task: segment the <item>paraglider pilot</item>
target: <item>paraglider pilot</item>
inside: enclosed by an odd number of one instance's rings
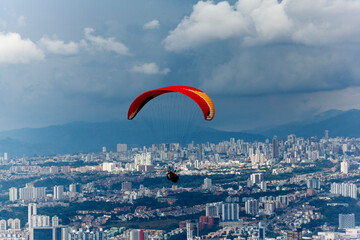
[[[178,182],[179,178],[178,174],[177,176],[176,174],[176,170],[172,171],[170,167],[168,167],[168,171],[166,176],[168,180],[170,180],[174,183]]]

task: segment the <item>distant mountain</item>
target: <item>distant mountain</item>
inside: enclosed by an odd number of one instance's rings
[[[275,135],[281,138],[286,138],[286,136],[290,134],[294,134],[298,136],[307,137],[316,136],[320,137],[324,136],[325,130],[329,130],[329,135],[335,137],[335,136],[354,137],[360,137],[360,110],[354,109],[349,111],[331,110],[327,111],[317,115],[309,119],[299,122],[295,122],[278,126],[247,131],[245,132],[261,134],[268,137],[272,137]]]
[[[217,142],[228,139],[232,137],[249,141],[264,141],[264,137],[258,134],[235,132],[229,132],[217,130],[211,128],[192,125],[188,123],[187,128],[190,132],[185,132],[183,136],[179,137],[179,134],[165,129],[163,124],[159,124],[150,127],[142,122],[130,121],[110,121],[106,122],[91,123],[89,122],[78,122],[41,128],[27,128],[0,132],[0,152],[7,152],[12,156],[19,156],[24,155],[29,156],[50,154],[48,155],[83,152],[99,152],[102,146],[106,146],[108,150],[116,151],[116,143],[125,143],[131,146],[139,146],[150,145],[154,143],[182,141],[183,144],[193,140],[196,142]]]

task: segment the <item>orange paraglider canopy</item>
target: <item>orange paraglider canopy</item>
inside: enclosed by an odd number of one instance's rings
[[[215,112],[214,104],[213,103],[209,96],[200,90],[192,87],[184,86],[171,86],[167,87],[156,89],[145,92],[136,98],[132,103],[129,109],[128,114],[128,120],[132,120],[145,105],[151,100],[165,93],[177,92],[187,96],[193,100],[198,104],[202,111],[204,115],[205,120],[212,120],[214,116]]]

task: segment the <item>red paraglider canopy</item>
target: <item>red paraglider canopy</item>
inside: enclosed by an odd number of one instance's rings
[[[136,98],[132,103],[129,109],[128,114],[128,120],[132,120],[143,107],[151,100],[165,93],[173,92],[177,92],[185,95],[189,97],[197,103],[201,109],[204,115],[205,120],[212,120],[214,116],[215,112],[214,105],[210,97],[200,90],[192,87],[184,86],[170,86],[167,87],[156,89],[145,92]]]

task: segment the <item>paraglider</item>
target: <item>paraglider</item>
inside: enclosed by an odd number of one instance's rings
[[[128,119],[131,120],[135,118],[136,116],[145,105],[153,99],[163,94],[170,93],[179,93],[184,95],[192,99],[200,108],[203,114],[205,120],[209,121],[213,119],[215,114],[215,108],[213,102],[207,94],[200,90],[192,87],[186,86],[170,86],[148,91],[143,93],[136,98],[131,104],[128,111]],[[166,175],[167,179],[175,183],[179,181],[179,177],[176,173],[176,170],[172,171],[170,167],[169,167]]]
[[[184,86],[170,86],[167,87],[151,90],[144,93],[137,97],[132,103],[129,109],[128,114],[128,120],[132,120],[138,113],[148,102],[157,97],[163,94],[173,92],[177,92],[189,97],[197,103],[201,109],[204,115],[205,120],[209,121],[213,119],[215,114],[215,108],[213,103],[209,96],[200,90],[192,87]]]
[[[170,165],[168,168],[167,176],[166,174],[167,179],[172,181],[174,183],[178,182],[179,178],[178,174],[177,176],[176,173],[176,169],[173,171],[172,172]]]

